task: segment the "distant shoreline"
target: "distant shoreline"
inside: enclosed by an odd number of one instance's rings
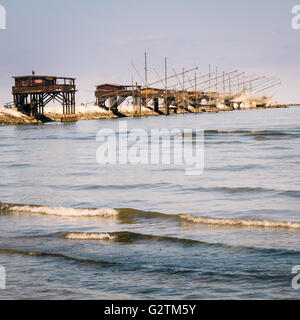
[[[14,109],[0,108],[0,125],[4,126],[7,125],[14,125],[37,124],[42,123],[41,121],[37,120],[33,117],[30,117]],[[235,109],[228,107],[223,107],[223,108],[203,106],[198,108],[189,107],[185,109],[179,109],[175,113],[171,108],[170,114],[200,113],[207,112],[213,112],[215,113],[227,111],[233,111],[253,109],[285,108],[292,106],[298,106],[295,104],[273,104],[263,108],[261,107],[244,108],[240,109]],[[119,117],[106,110],[102,109],[97,106],[81,106],[76,108],[76,115],[78,120],[107,119],[119,118]],[[53,108],[45,108],[45,116],[55,122],[60,122],[63,115],[61,107]],[[119,110],[124,116],[129,117],[134,117],[132,105],[128,107],[120,107]],[[160,116],[157,113],[147,108],[142,108],[141,117],[153,116]],[[163,113],[164,109],[162,107],[161,112]]]

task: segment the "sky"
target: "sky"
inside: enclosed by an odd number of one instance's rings
[[[280,78],[283,83],[275,92],[274,100],[284,103],[300,103],[300,30],[294,30],[291,25],[293,6],[300,4],[300,0],[155,0],[147,1],[135,0],[0,0],[0,4],[6,8],[7,29],[0,31],[0,105],[12,101],[11,88],[13,84],[12,76],[30,74],[33,69],[37,74],[76,77],[78,93],[76,99],[78,104],[94,101],[95,86],[106,82],[131,84],[132,78],[140,83],[139,77],[131,65],[132,61],[142,75],[144,64],[144,52],[148,52],[150,82],[158,80],[155,70],[163,77],[164,57],[168,57],[169,68],[179,71],[184,67],[191,68],[197,65],[200,72],[207,73],[209,64],[222,70],[240,70],[250,73]]]

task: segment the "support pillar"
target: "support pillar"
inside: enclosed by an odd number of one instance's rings
[[[157,98],[155,98],[153,99],[154,103],[154,112],[159,113],[159,99]]]
[[[136,117],[141,117],[141,98],[138,96],[134,96],[133,99],[133,116]]]
[[[170,115],[170,99],[169,98],[165,98],[164,100],[165,108],[166,115]]]
[[[117,102],[118,98],[119,97],[110,97],[108,100],[108,107],[110,112],[113,111],[111,110],[113,105]]]

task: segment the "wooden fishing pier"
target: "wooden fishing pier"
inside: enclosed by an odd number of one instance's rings
[[[155,88],[147,88],[135,85],[135,86],[115,84],[110,84],[106,84],[98,85],[95,92],[96,101],[96,105],[106,110],[119,117],[125,117],[125,115],[120,112],[119,108],[126,99],[131,98],[133,105],[133,115],[137,117],[141,116],[142,107],[150,110],[157,114],[169,115],[171,110],[175,114],[181,111],[186,112],[193,112],[192,109],[196,111],[217,111],[217,104],[222,103],[233,110],[234,106],[234,101],[230,100],[234,98],[235,94],[231,93],[224,93],[200,91],[166,90]],[[237,105],[237,109],[241,106],[242,102],[237,101],[235,104]]]
[[[207,72],[199,72],[198,67],[190,68],[184,67],[180,73],[174,69],[170,72],[167,58],[164,59],[163,73],[159,74],[155,69],[151,68],[156,74],[154,78],[149,76],[148,57],[145,52],[145,73],[143,78],[132,61],[133,66],[140,81],[135,83],[133,75],[129,84],[104,83],[96,86],[95,95],[96,100],[90,103],[106,111],[108,117],[122,117],[131,116],[138,117],[149,114],[166,115],[173,113],[214,112],[256,108],[265,108],[269,106],[270,100],[267,95],[267,91],[281,84],[279,79],[247,74],[238,70],[231,70],[220,72],[217,66],[214,70],[209,64]],[[76,92],[75,78],[50,76],[39,76],[33,71],[31,76],[14,76],[15,84],[12,89],[14,103],[9,103],[6,107],[15,107],[19,111],[38,120],[44,121],[51,120],[46,117],[44,110],[46,105],[52,101],[55,101],[62,105],[62,113],[55,117],[56,121],[68,122],[76,121],[75,98]],[[124,103],[131,104],[131,110],[124,111]],[[154,82],[149,81],[151,78]]]
[[[30,76],[17,76],[13,77],[15,81],[15,85],[12,89],[12,92],[14,100],[14,104],[18,111],[42,121],[48,121],[44,114],[44,109],[47,104],[52,101],[56,101],[61,104],[63,109],[61,121],[64,122],[71,122],[76,121],[75,98],[76,91],[75,78],[50,76],[45,76],[35,75],[34,70]]]
[[[246,103],[251,107],[267,107],[268,99],[262,94],[259,98],[253,96],[257,94],[282,84],[278,78],[267,78],[264,76],[248,75],[238,70],[223,72],[221,73],[217,67],[214,71],[209,64],[208,73],[202,74],[197,73],[198,67],[189,69],[185,68],[178,74],[174,68],[171,76],[168,72],[168,63],[166,57],[164,63],[164,76],[160,76],[158,72],[154,69],[156,76],[159,80],[149,84],[149,73],[147,52],[145,55],[145,74],[143,78],[133,63],[132,64],[142,84],[134,83],[132,76],[131,84],[125,84],[127,85],[107,83],[97,85],[95,93],[96,101],[96,105],[108,111],[114,115],[121,117],[126,116],[119,110],[124,102],[130,100],[133,106],[133,115],[138,118],[142,113],[142,108],[148,109],[157,114],[169,115],[170,113],[187,112],[211,111],[220,112],[219,106],[222,105],[223,110],[235,110],[242,109]],[[191,72],[195,72],[192,79],[188,78]],[[246,95],[252,95],[253,98],[245,98]]]
[[[147,103],[147,108],[159,114],[164,114],[159,107],[159,99],[165,99],[166,109],[167,110],[168,106],[172,103],[171,99],[173,100],[173,95],[169,92],[166,93],[164,90],[152,88],[147,88],[147,89],[137,85],[129,85],[107,84],[101,85],[97,86],[95,93],[96,99],[96,104],[100,107],[111,112],[116,115],[121,116],[125,116],[117,110],[123,102],[128,98],[131,98],[133,102],[133,110],[134,116],[141,116],[141,107]],[[149,102],[152,102],[153,107],[151,107]],[[168,112],[166,111],[166,115]]]

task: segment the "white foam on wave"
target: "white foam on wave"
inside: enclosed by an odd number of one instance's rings
[[[200,217],[189,215],[185,215],[183,214],[178,216],[182,219],[195,223],[214,225],[222,225],[237,226],[254,227],[277,228],[300,229],[300,222],[285,221],[263,220],[238,219],[228,218],[220,218]]]
[[[108,208],[98,209],[92,209],[70,208],[61,207],[41,206],[19,205],[8,206],[7,210],[14,213],[21,213],[42,214],[55,216],[76,217],[115,217],[119,215],[119,213],[117,210]]]
[[[117,240],[117,236],[109,234],[110,233],[87,233],[81,232],[83,233],[77,232],[79,233],[68,233],[65,237],[70,240],[97,240],[108,241],[112,241]]]

